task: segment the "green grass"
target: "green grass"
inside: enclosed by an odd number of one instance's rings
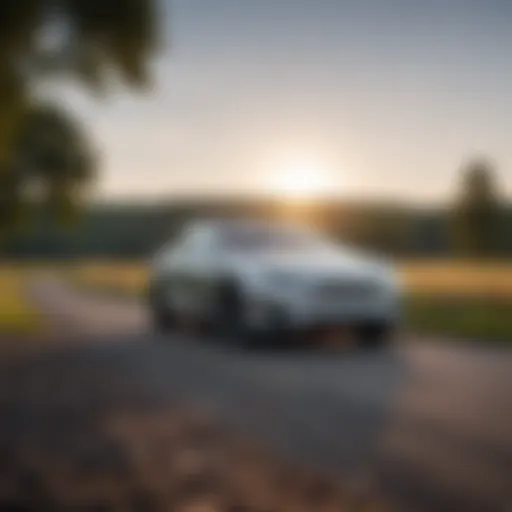
[[[422,334],[440,335],[459,338],[484,341],[512,343],[512,304],[511,300],[488,299],[473,297],[423,296],[411,296],[406,302],[406,324],[409,330]]]
[[[28,301],[25,292],[25,287],[28,276],[27,271],[13,266],[7,267],[0,267],[0,337],[4,338],[31,335],[37,335],[42,333],[44,328],[44,323],[41,317]]]

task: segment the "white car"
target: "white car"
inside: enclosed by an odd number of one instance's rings
[[[194,221],[173,241],[164,246],[152,260],[150,272],[149,303],[153,318],[158,328],[165,329],[173,327],[186,318],[243,342],[260,342],[271,339],[293,339],[284,333],[332,332],[348,326],[362,343],[373,346],[379,345],[388,339],[400,319],[400,287],[394,270],[388,264],[362,255],[347,247],[335,244],[319,233],[305,228],[262,221],[236,220]]]

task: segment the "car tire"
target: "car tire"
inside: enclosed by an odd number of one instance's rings
[[[370,324],[364,324],[358,327],[357,332],[359,345],[364,349],[375,350],[381,349],[390,344],[394,330],[393,327],[387,324],[376,324],[372,323]]]
[[[162,290],[155,285],[150,287],[148,300],[152,326],[155,331],[159,333],[169,333],[175,326],[175,317],[170,309],[163,299],[163,295]]]

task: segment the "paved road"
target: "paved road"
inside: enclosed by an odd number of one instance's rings
[[[45,282],[34,288],[34,297],[67,338],[73,333],[77,344],[68,354],[69,364],[79,364],[81,369],[110,368],[133,386],[143,387],[147,396],[166,402],[172,399],[207,408],[229,425],[252,436],[290,460],[338,473],[357,482],[369,482],[391,499],[397,510],[418,511],[460,511],[503,512],[512,510],[512,353],[503,350],[431,343],[402,343],[382,353],[342,353],[325,352],[249,353],[187,337],[162,338],[149,333],[141,305],[76,294],[53,282]],[[78,342],[95,339],[85,344]]]

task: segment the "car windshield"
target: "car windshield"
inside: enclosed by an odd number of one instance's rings
[[[326,250],[333,246],[328,240],[313,232],[303,229],[297,229],[289,227],[269,226],[236,226],[223,230],[221,237],[223,247],[229,250],[237,251],[311,251]]]

